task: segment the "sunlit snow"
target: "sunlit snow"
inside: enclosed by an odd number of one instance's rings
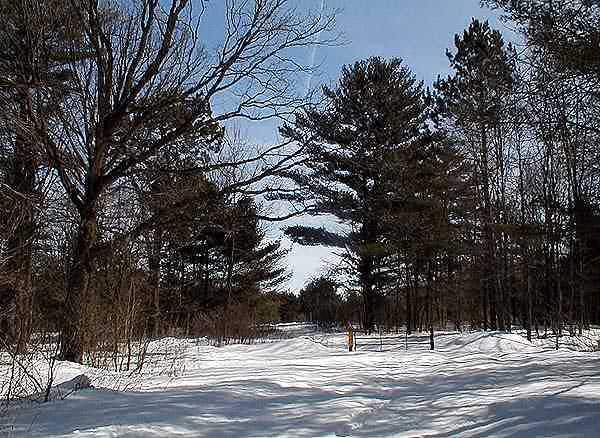
[[[444,332],[436,334],[436,351],[430,353],[426,335],[392,337],[398,343],[379,347],[375,335],[373,343],[350,353],[344,347],[344,333],[303,335],[271,343],[215,347],[191,340],[166,339],[151,345],[151,352],[174,351],[168,359],[138,375],[100,371],[68,363],[60,363],[58,381],[65,381],[83,373],[89,375],[95,388],[75,392],[66,399],[46,404],[21,406],[11,411],[12,437],[326,437],[341,436],[364,437],[598,437],[600,432],[600,353],[575,351],[566,348],[556,351],[533,344],[518,334]]]

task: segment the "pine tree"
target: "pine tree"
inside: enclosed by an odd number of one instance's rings
[[[597,53],[600,42],[600,5],[597,1],[567,0],[556,1],[550,0],[540,0],[533,2],[529,2],[510,0],[481,0],[482,4],[495,8],[500,8],[504,10],[507,18],[517,24],[520,31],[526,38],[527,43],[533,46],[544,48],[547,52],[547,59],[557,65],[563,70],[583,76],[594,77],[596,82],[600,76],[600,59]]]
[[[109,235],[102,240],[101,223],[103,199],[137,173],[142,171],[167,150],[183,150],[202,157],[210,144],[223,138],[222,122],[236,118],[267,119],[300,104],[303,100],[291,85],[297,62],[281,52],[322,42],[321,35],[332,29],[333,18],[327,11],[303,13],[282,1],[227,1],[224,37],[216,51],[204,50],[200,33],[189,31],[198,27],[207,8],[195,9],[193,0],[173,0],[165,3],[158,0],[107,2],[96,0],[69,1],[70,9],[83,29],[85,46],[90,46],[91,59],[70,63],[71,98],[46,126],[41,116],[36,122],[36,134],[43,142],[46,157],[78,217],[77,233],[68,268],[61,334],[61,359],[81,362],[84,351],[83,337],[86,324],[83,308],[89,294],[94,292],[90,284],[99,247],[108,245]],[[294,155],[280,146],[250,158],[235,157],[245,164],[259,161],[267,167],[253,177],[253,182],[275,173],[274,166],[290,166],[290,159],[269,160],[277,153]],[[152,227],[135,224],[132,228],[124,227],[115,239],[131,238]],[[213,105],[214,101],[225,95],[239,99],[230,106]]]
[[[0,298],[1,332],[5,340],[17,343],[17,349],[21,350],[29,339],[31,332],[33,304],[32,281],[32,254],[36,233],[36,213],[41,205],[38,183],[38,172],[44,164],[42,143],[36,134],[35,117],[46,126],[48,117],[67,94],[66,83],[70,76],[67,66],[69,61],[86,56],[81,44],[82,31],[75,23],[73,12],[65,0],[53,0],[42,3],[32,0],[13,1],[1,0],[0,5],[0,20],[3,24],[0,34],[0,104],[2,111],[0,122],[5,148],[5,163],[8,169],[4,182],[13,201],[10,207],[16,225],[8,237],[3,257],[7,261],[3,267],[3,283]],[[66,47],[71,47],[72,54],[66,55]]]
[[[506,46],[500,32],[491,29],[488,23],[474,20],[462,36],[455,36],[456,53],[447,53],[454,75],[437,81],[434,85],[437,102],[438,127],[446,131],[463,147],[463,151],[474,164],[479,212],[478,222],[481,235],[482,307],[481,311],[484,328],[504,329],[508,318],[506,312],[507,294],[503,261],[506,249],[506,235],[496,232],[494,224],[506,222],[507,216],[506,184],[507,172],[506,158],[507,136],[505,121],[515,84],[514,61],[514,50],[510,44]]]
[[[205,181],[196,195],[196,205],[189,201],[187,206],[179,205],[176,211],[178,218],[167,226],[161,227],[164,248],[161,254],[155,255],[161,268],[159,319],[170,313],[179,313],[188,320],[200,314],[218,313],[219,338],[229,340],[234,326],[240,328],[233,313],[241,308],[250,313],[265,295],[276,293],[289,278],[289,272],[281,264],[287,253],[280,241],[268,240],[258,218],[258,208],[251,198],[243,197],[237,200],[218,191],[215,185]]]
[[[433,333],[435,320],[443,324],[446,296],[459,291],[452,291],[451,280],[458,268],[457,260],[464,256],[466,249],[461,244],[464,239],[462,235],[468,227],[473,193],[466,163],[454,144],[441,133],[435,133],[424,137],[412,147],[412,154],[390,161],[388,183],[388,209],[384,212],[387,247],[392,248],[397,260],[395,284],[397,288],[402,287],[406,292],[406,328],[409,333],[416,325],[418,292],[421,285],[424,290],[424,306],[425,320],[430,336],[430,346],[434,348]],[[434,314],[437,307],[438,318]]]
[[[337,284],[332,279],[325,277],[318,277],[309,281],[300,292],[299,298],[304,314],[308,320],[322,326],[330,326],[336,323],[344,323],[344,321],[340,321],[339,311],[341,302],[341,298],[337,293]]]
[[[363,300],[363,326],[366,331],[373,331],[375,324],[375,307],[387,280],[385,261],[390,251],[385,247],[383,216],[388,197],[386,179],[395,172],[386,171],[392,160],[396,161],[404,154],[409,154],[413,145],[426,131],[426,110],[422,87],[399,59],[385,60],[376,57],[344,67],[336,88],[323,87],[326,104],[325,108],[311,108],[297,115],[294,126],[287,125],[281,130],[284,136],[304,145],[306,152],[305,170],[288,174],[298,185],[306,190],[305,197],[315,201],[315,212],[331,214],[352,228],[349,233],[336,239],[329,234],[309,229],[292,228],[291,237],[302,243],[302,234],[316,241],[322,236],[325,244],[335,240],[339,246],[343,241],[347,251],[346,259],[356,272]]]

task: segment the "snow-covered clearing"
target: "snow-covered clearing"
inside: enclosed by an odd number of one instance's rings
[[[157,352],[169,345],[177,345],[177,357],[136,376],[103,372],[67,363],[60,363],[58,381],[65,381],[83,373],[89,375],[95,388],[75,392],[66,399],[46,404],[21,407],[12,411],[10,419],[14,424],[9,436],[22,437],[320,437],[346,436],[365,437],[482,437],[600,437],[600,353],[541,349],[515,334],[487,333],[437,333],[435,352],[427,351],[426,335],[411,335],[407,352],[404,341],[381,352],[375,347],[366,347],[350,354],[344,349],[344,334],[294,338],[276,342],[252,345],[232,345],[219,348],[182,340],[164,340],[151,346]]]

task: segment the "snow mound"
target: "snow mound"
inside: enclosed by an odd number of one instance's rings
[[[518,334],[501,332],[486,332],[484,333],[479,332],[475,333],[463,334],[450,338],[441,340],[436,343],[436,349],[454,351],[461,350],[466,352],[485,353],[518,353],[539,351],[539,347],[537,347],[526,339]]]
[[[559,338],[559,348],[579,352],[591,352],[600,351],[600,329],[596,328],[592,328],[591,330],[587,330],[581,335],[575,334],[571,336],[567,330],[563,331],[563,336]],[[532,342],[537,346],[544,349],[555,349],[556,338],[551,335],[538,338],[533,338]]]
[[[261,344],[245,345],[233,345],[226,347],[228,352],[235,352],[248,351],[257,356],[284,357],[313,357],[317,354],[330,352],[329,348],[307,338],[293,338],[291,339]]]
[[[84,389],[93,388],[90,378],[86,374],[81,374],[66,382],[59,384],[52,388],[52,398],[62,399],[74,392]]]
[[[299,322],[292,322],[290,323],[280,323],[273,325],[274,328],[283,331],[293,331],[291,332],[299,331],[316,332],[318,329],[317,325],[313,323]]]
[[[71,394],[84,389],[93,388],[90,378],[86,374],[81,374],[68,381],[55,385],[49,391],[47,395],[47,400],[63,400]],[[26,398],[32,401],[41,401],[46,399],[46,392],[38,392]]]

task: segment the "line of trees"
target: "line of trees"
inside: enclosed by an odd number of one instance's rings
[[[318,214],[331,214],[348,227],[342,234],[298,225],[285,230],[292,239],[303,244],[323,244],[338,247],[341,260],[338,272],[347,290],[360,293],[362,326],[369,333],[378,325],[430,330],[433,349],[433,325],[508,330],[515,326],[526,328],[528,337],[552,333],[558,338],[566,327],[572,334],[600,321],[600,296],[598,292],[600,221],[598,152],[600,117],[599,4],[574,0],[565,2],[484,2],[505,11],[505,19],[513,24],[522,43],[515,47],[487,23],[474,19],[468,29],[455,37],[455,47],[447,52],[452,74],[436,81],[427,91],[398,59],[371,58],[345,67],[336,85],[323,88],[325,104],[306,109],[282,129],[282,135],[304,145],[307,162],[287,174],[303,191],[297,199],[315,201]]]

